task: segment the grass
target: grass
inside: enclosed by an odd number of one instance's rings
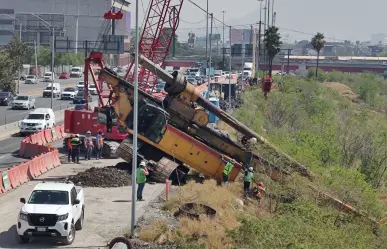
[[[224,186],[217,186],[214,180],[205,181],[203,185],[190,182],[181,188],[163,207],[167,212],[175,212],[182,203],[195,202],[209,205],[218,211],[215,220],[202,217],[198,220],[180,218],[177,227],[166,227],[165,224],[155,223],[143,230],[140,235],[143,240],[154,241],[163,233],[167,241],[174,242],[178,248],[202,249],[238,248],[245,249],[268,248],[314,248],[338,248],[345,249],[362,248],[369,249],[384,248],[387,243],[387,227],[378,227],[364,218],[341,212],[318,198],[318,193],[309,186],[311,185],[319,191],[326,192],[352,205],[377,220],[386,215],[387,195],[385,184],[385,172],[387,144],[387,118],[376,110],[384,106],[383,98],[372,99],[374,89],[364,89],[364,82],[375,80],[382,97],[387,84],[384,80],[368,74],[352,76],[335,74],[331,75],[327,74],[326,78],[337,83],[342,78],[364,103],[355,103],[335,90],[317,82],[295,77],[285,79],[285,84],[281,90],[270,92],[268,101],[264,100],[260,89],[250,89],[244,93],[244,106],[234,112],[235,116],[246,125],[262,135],[275,146],[309,168],[316,176],[313,182],[296,174],[287,177],[283,183],[275,182],[265,175],[256,173],[255,178],[265,183],[267,194],[259,203],[254,201],[241,204],[242,187],[240,181]],[[285,160],[276,155],[266,146],[258,144],[255,149],[258,153],[284,168],[288,167]]]

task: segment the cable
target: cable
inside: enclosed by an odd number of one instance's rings
[[[207,20],[206,19],[200,20],[202,21],[195,22],[191,22],[185,21],[180,18],[179,19],[180,21],[184,23],[191,24],[198,24],[203,22]]]

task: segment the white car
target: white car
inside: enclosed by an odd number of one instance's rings
[[[38,108],[31,112],[21,121],[20,126],[20,133],[21,135],[30,134],[41,131],[48,128],[53,128],[55,125],[55,115],[52,109],[50,108]]]
[[[84,85],[84,81],[79,81],[76,86],[79,90],[79,88],[84,88],[85,84]]]
[[[75,238],[76,230],[81,230],[83,226],[84,216],[84,210],[85,206],[83,189],[70,182],[44,182],[36,185],[28,199],[22,198],[20,200],[23,205],[18,216],[17,226],[17,233],[20,239],[20,243],[28,243],[31,237],[40,236],[54,237],[60,239],[64,244],[68,245],[72,244]]]
[[[73,67],[70,72],[70,76],[71,78],[75,77],[79,78],[83,76],[83,69],[80,67]]]
[[[91,95],[97,95],[98,94],[97,89],[95,85],[96,84],[92,84],[88,86],[88,91],[89,91]]]
[[[49,83],[45,89],[44,88],[42,96],[45,97],[51,97],[52,94],[53,96],[54,97],[60,97],[61,93],[61,87],[59,83]]]
[[[51,72],[47,72],[44,74],[43,81],[46,82],[54,82],[55,78],[55,73]]]
[[[65,88],[63,92],[61,94],[61,100],[71,100],[75,97],[78,92],[78,90],[76,88],[72,87],[68,87],[66,88]]]
[[[25,84],[37,84],[37,79],[35,75],[30,75],[26,76]]]
[[[14,109],[26,109],[28,110],[32,108],[33,109],[35,109],[35,102],[36,102],[34,97],[30,95],[17,95],[13,100],[11,104],[13,110]]]

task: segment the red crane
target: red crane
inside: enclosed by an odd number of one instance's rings
[[[157,64],[163,66],[166,57],[169,51],[170,45],[175,36],[175,32],[179,23],[179,17],[183,0],[151,0],[144,23],[141,38],[139,42],[139,52]],[[105,66],[102,52],[93,51],[85,61],[84,74],[84,80],[85,88],[84,90],[87,110],[83,111],[78,111],[70,110],[65,112],[65,131],[68,133],[84,133],[88,130],[95,134],[100,130],[106,131],[106,126],[99,124],[90,112],[87,100],[88,92],[88,86],[93,82],[89,82],[89,76],[91,76],[92,80],[96,87],[98,95],[98,106],[100,107],[114,103],[105,103],[104,99],[108,98],[110,94],[103,94],[103,83],[97,72]],[[111,26],[111,20],[120,20],[123,16],[121,9],[117,12],[114,11],[114,6],[109,11],[104,14],[105,21],[98,37],[96,47],[97,49],[102,47],[102,37],[110,32]],[[157,82],[157,77],[143,67],[139,71],[139,87],[140,89],[151,93]],[[105,133],[108,139],[121,141],[126,137],[127,133],[120,133],[118,126],[113,128],[111,133]],[[133,83],[134,60],[133,58],[124,79],[129,79]],[[164,94],[154,94],[161,98]]]

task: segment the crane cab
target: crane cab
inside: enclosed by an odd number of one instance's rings
[[[138,114],[137,125],[138,123],[138,134],[145,137],[151,141],[155,143],[159,143],[163,137],[167,129],[167,125],[169,118],[169,114],[163,109],[158,106],[154,103],[144,99],[139,101]],[[106,124],[108,132],[111,132],[111,128],[114,124],[117,119],[117,117],[113,107],[103,107],[99,109],[98,118],[98,123]],[[133,118],[133,109],[129,114],[125,120],[125,123],[128,129],[133,130],[134,119]]]

